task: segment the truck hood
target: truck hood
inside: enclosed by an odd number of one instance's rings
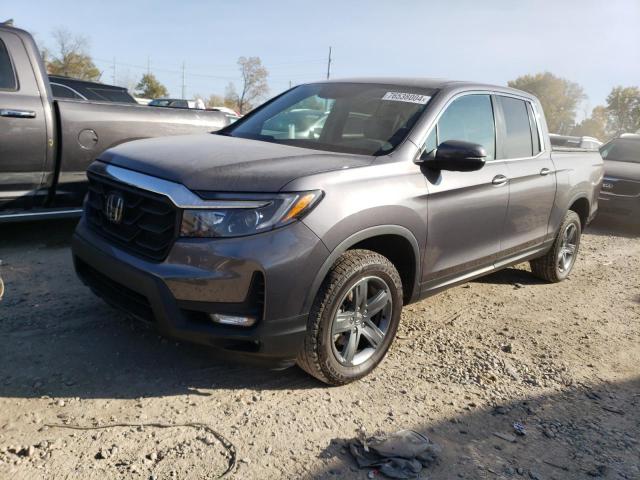
[[[640,181],[640,163],[604,160],[605,176],[621,179]]]
[[[374,157],[359,156],[314,150],[273,143],[209,134],[157,138],[134,141],[107,150],[99,157],[101,161],[181,184],[194,191],[261,192],[276,192],[296,178],[329,171],[366,166],[372,163]]]

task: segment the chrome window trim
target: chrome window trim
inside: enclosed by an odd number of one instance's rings
[[[512,158],[495,159],[489,160],[486,163],[506,162],[537,159],[548,152],[547,146],[543,135],[539,113],[535,103],[530,98],[513,93],[509,93],[491,90],[467,90],[469,91],[460,92],[452,96],[442,108],[428,128],[426,134],[420,143],[418,156],[423,155],[427,140],[432,131],[437,125],[441,117],[453,101],[464,96],[471,95],[486,95],[505,96],[515,98],[527,102],[531,105],[534,115],[538,131],[540,147],[541,151],[535,156]],[[494,129],[495,127],[495,113],[494,111]],[[496,154],[497,152],[497,143],[496,145]],[[497,130],[496,132],[496,140],[497,138]]]
[[[92,166],[90,171],[111,180],[167,197],[177,207],[183,209],[212,209],[259,208],[268,205],[271,201],[251,200],[204,200],[183,185],[109,164],[98,162]]]

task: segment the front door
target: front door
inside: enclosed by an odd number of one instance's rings
[[[0,32],[0,208],[23,207],[33,196],[40,185],[43,177],[43,171],[47,150],[47,136],[46,123],[41,96],[35,80],[33,68],[27,58],[25,48],[17,34],[6,32]]]
[[[427,141],[426,151],[447,140],[463,140],[484,146],[487,153],[486,164],[481,170],[473,172],[425,171],[429,193],[427,245],[423,269],[423,292],[440,288],[475,272],[491,269],[499,251],[502,231],[507,210],[509,196],[507,167],[504,161],[495,160],[496,134],[492,98],[487,94],[465,94],[453,101],[442,114],[435,129],[431,132]]]

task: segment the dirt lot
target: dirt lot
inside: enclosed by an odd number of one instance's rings
[[[421,478],[640,479],[640,237],[600,226],[585,234],[579,259],[571,279],[556,286],[536,281],[523,265],[452,290],[405,309],[399,335],[385,363],[369,378],[346,387],[327,388],[295,368],[277,372],[223,362],[201,348],[160,338],[150,328],[128,320],[93,296],[75,277],[70,263],[69,240],[74,224],[67,222],[0,227],[0,271],[7,288],[0,306],[0,478],[143,478],[214,478],[224,472],[234,451],[237,459],[230,478],[378,478],[376,472],[357,470],[346,448],[360,426],[370,433],[408,428],[422,432],[440,446],[439,462],[423,472]],[[163,428],[149,424],[185,424],[194,422],[207,423],[213,430],[183,426]],[[528,434],[511,438],[516,420],[525,425]],[[103,427],[83,431],[58,426]]]

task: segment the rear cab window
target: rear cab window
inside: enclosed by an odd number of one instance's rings
[[[499,95],[496,98],[502,112],[504,129],[504,134],[502,139],[503,157],[507,159],[532,157],[534,153],[531,124],[527,104],[524,100],[516,98]]]
[[[5,90],[17,90],[17,80],[8,51],[4,42],[0,38],[0,89]]]
[[[80,100],[84,100],[84,98],[72,89],[64,85],[59,84],[55,83],[51,83],[52,94],[56,98],[63,98]]]

